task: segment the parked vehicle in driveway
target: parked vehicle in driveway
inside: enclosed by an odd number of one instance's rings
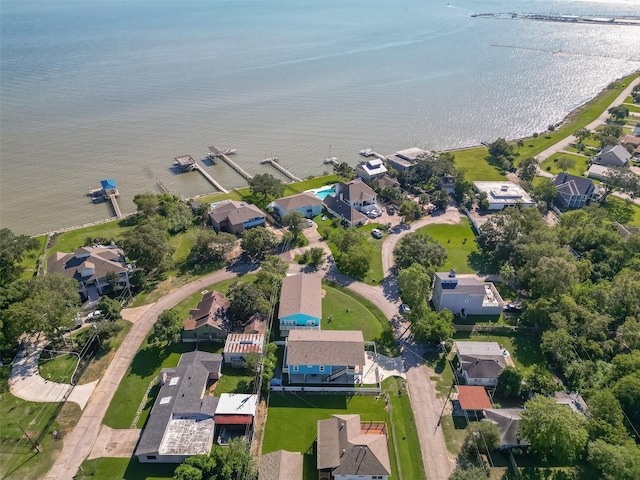
[[[394,206],[392,205],[390,205],[386,207],[387,214],[392,215],[394,215],[396,212],[396,210]]]
[[[403,314],[408,313],[412,310],[411,309],[408,304],[401,304],[400,308],[400,312]]]
[[[383,233],[380,229],[374,228],[371,232],[371,234],[374,238],[379,239],[381,239],[383,235]]]

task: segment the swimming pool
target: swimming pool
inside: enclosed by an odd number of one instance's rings
[[[331,186],[324,187],[317,189],[307,190],[311,193],[318,197],[319,199],[324,200],[326,196],[331,195],[335,193],[335,185],[331,185]]]

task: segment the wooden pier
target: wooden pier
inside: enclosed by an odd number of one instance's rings
[[[259,163],[265,164],[269,164],[273,166],[277,170],[294,182],[301,182],[302,180],[294,175],[278,163],[278,157],[274,157],[270,158],[266,158]]]
[[[216,158],[220,158],[247,181],[251,180],[254,177],[248,173],[228,157],[229,156],[219,149],[214,146],[210,146],[209,149],[211,153],[210,154],[214,154]]]
[[[182,172],[197,171],[216,189],[223,193],[228,193],[228,190],[226,189],[219,183],[200,165],[197,162],[191,155],[183,155],[185,156],[175,157],[174,165]]]
[[[101,187],[99,188],[89,190],[88,195],[94,203],[98,203],[106,201],[110,202],[111,205],[114,212],[115,217],[119,218],[123,218],[123,215],[120,209],[117,199],[119,192],[113,179],[101,180]]]

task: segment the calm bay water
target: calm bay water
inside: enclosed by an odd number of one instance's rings
[[[158,183],[182,197],[211,192],[211,187],[196,173],[175,175],[169,170],[175,156],[189,154],[203,159],[209,145],[239,149],[235,160],[251,173],[277,172],[258,163],[261,158],[278,154],[283,165],[301,178],[328,170],[322,161],[330,153],[355,165],[360,149],[372,146],[383,154],[411,146],[440,149],[473,145],[502,136],[512,138],[541,131],[599,92],[613,80],[640,68],[640,27],[580,25],[471,18],[470,13],[501,12],[639,14],[637,0],[456,0],[444,1],[422,0],[273,0],[220,1],[0,2],[0,226],[31,234],[108,217],[108,206],[91,204],[85,194],[103,178],[114,178],[119,187],[122,211],[132,211],[135,193],[155,190]],[[228,189],[246,183],[226,166],[220,164],[206,169]]]

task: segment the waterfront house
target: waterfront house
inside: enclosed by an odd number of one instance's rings
[[[226,200],[218,203],[213,203],[209,211],[209,215],[210,223],[217,232],[221,231],[235,234],[239,234],[247,229],[265,224],[266,220],[266,215],[257,206],[247,203],[230,200]]]
[[[320,329],[320,323],[322,315],[322,290],[320,278],[311,275],[303,274],[298,274],[285,277],[282,282],[279,309],[278,314],[280,330],[281,335],[286,336],[292,329],[305,329],[316,330]]]
[[[258,480],[302,480],[303,476],[303,455],[299,452],[291,452],[284,450],[277,451],[261,455],[259,462],[259,473]]]
[[[482,282],[471,276],[458,277],[453,269],[448,272],[437,272],[434,276],[431,301],[438,312],[446,308],[456,315],[466,316],[471,315],[499,315],[502,311],[504,302],[492,282]]]
[[[557,189],[557,195],[556,199],[558,204],[563,208],[581,208],[597,198],[596,187],[592,180],[585,178],[572,175],[562,171],[554,179],[554,184]]]
[[[283,368],[283,373],[288,374],[289,384],[320,384],[324,385],[339,384],[353,384],[361,381],[365,362],[365,348],[363,336],[361,331],[291,330],[286,341]]]
[[[219,292],[215,291],[210,291],[203,294],[202,299],[195,308],[190,310],[190,317],[184,320],[184,328],[182,334],[182,342],[209,341],[213,340],[222,341],[227,337],[230,324],[228,313],[230,302],[226,297]]]
[[[206,394],[208,383],[217,381],[221,374],[222,355],[198,351],[183,353],[176,368],[163,368],[159,376],[161,386],[150,414],[135,451],[135,455],[141,463],[181,463],[190,456],[198,454],[209,454],[212,446],[215,426],[214,418],[219,398]]]
[[[317,420],[317,467],[320,480],[342,479],[387,480],[391,474],[391,467],[388,446],[388,436],[385,422],[360,422],[360,415],[354,414],[334,415],[329,419]]]
[[[375,183],[379,189],[389,188],[400,189],[400,182],[395,178],[389,176],[385,174],[381,177],[377,179]]]
[[[627,166],[632,155],[621,145],[610,145],[603,148],[600,153],[597,154],[594,159],[594,163],[599,165],[619,167]]]
[[[363,214],[373,209],[377,209],[377,194],[360,178],[356,178],[347,183],[341,182],[337,184],[335,193],[326,197],[323,202],[328,211],[341,219],[350,226],[356,226],[365,224],[368,218]]]
[[[307,218],[312,218],[320,214],[322,210],[322,200],[315,195],[309,192],[304,192],[299,194],[277,199],[270,205],[272,205],[277,216],[281,218],[290,212],[297,211]]]
[[[508,365],[512,365],[510,357],[507,351],[502,349],[496,342],[487,342],[457,341],[455,345],[458,366],[456,374],[463,377],[467,385],[479,385],[485,387],[493,387],[497,386],[499,373]]]
[[[398,151],[393,154],[387,155],[386,158],[391,167],[400,172],[408,170],[414,166],[419,158],[428,154],[428,152],[418,147],[414,147]]]
[[[124,251],[113,244],[109,246],[82,247],[71,253],[57,252],[47,260],[47,272],[62,275],[67,278],[75,279],[78,283],[78,292],[83,300],[97,301],[100,296],[111,291],[113,280],[117,280],[118,288],[124,289],[130,287],[129,275],[134,271],[134,267],[126,262]]]
[[[224,362],[234,368],[244,368],[244,362],[247,355],[252,353],[257,355],[261,355],[263,351],[264,341],[264,334],[249,334],[245,333],[239,334],[234,333],[227,336],[223,352]]]
[[[515,183],[506,181],[502,182],[488,181],[478,181],[473,183],[474,189],[479,193],[486,193],[489,204],[488,211],[500,210],[506,207],[519,205],[525,207],[530,207],[535,205],[535,203],[524,189]]]
[[[356,166],[355,170],[357,176],[368,182],[372,181],[385,175],[388,170],[385,166],[382,160],[378,158],[373,158],[361,163]]]

